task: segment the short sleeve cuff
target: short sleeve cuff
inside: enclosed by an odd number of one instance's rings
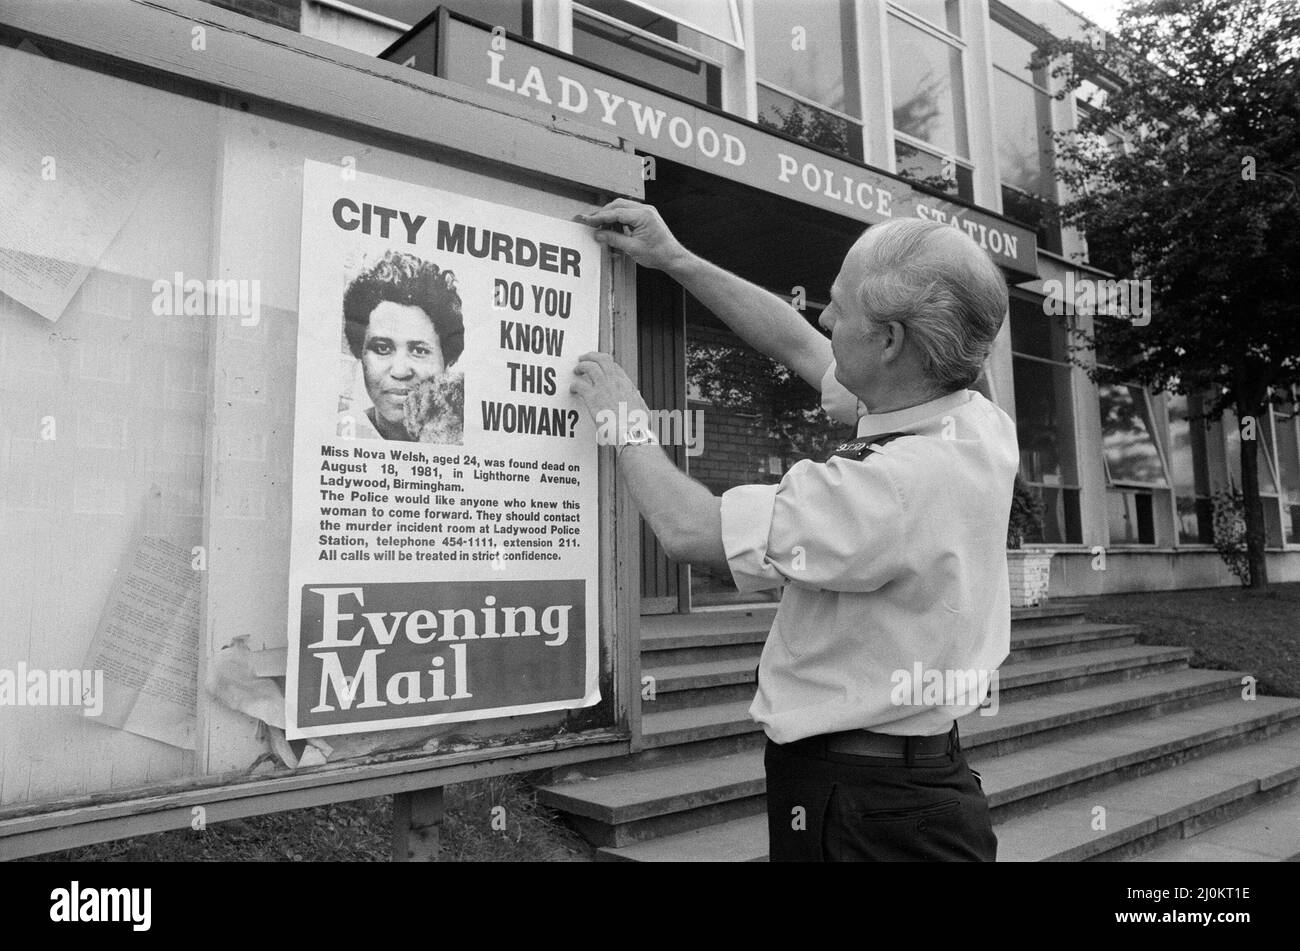
[[[738,590],[743,593],[766,590],[783,585],[786,580],[767,560],[767,549],[778,485],[740,485],[724,492],[721,498],[722,541],[732,575]]]

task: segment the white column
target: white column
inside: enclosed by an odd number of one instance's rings
[[[989,28],[989,13],[988,0],[963,0],[961,7],[963,33],[967,46],[963,62],[965,78],[970,158],[974,166],[973,174],[974,200],[977,205],[1000,212],[1002,208],[996,149],[996,132],[992,93],[993,82]]]
[[[895,172],[889,54],[887,39],[887,13],[885,0],[856,0],[857,43],[859,60],[860,100],[864,117],[863,144],[865,163],[889,172]]]
[[[753,0],[740,0],[738,5],[743,36],[744,52],[737,51],[727,60],[724,96],[731,95],[723,102],[726,109],[750,121],[757,121],[756,52]]]

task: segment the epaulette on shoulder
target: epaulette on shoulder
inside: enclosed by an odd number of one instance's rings
[[[840,444],[830,451],[828,458],[837,456],[860,461],[872,454],[879,451],[884,445],[898,438],[917,434],[894,432],[875,436],[858,437]]]

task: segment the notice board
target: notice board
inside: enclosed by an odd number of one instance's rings
[[[613,579],[624,565],[612,513],[619,502],[614,474],[567,389],[579,353],[615,347],[617,310],[631,327],[633,285],[573,219],[613,193],[529,170],[526,156],[578,149],[594,163],[625,163],[630,185],[639,163],[616,142],[566,136],[539,121],[483,111],[476,130],[436,123],[425,140],[312,114],[271,96],[187,94],[173,84],[129,81],[66,46],[0,45],[0,74],[23,77],[24,110],[78,111],[84,142],[62,154],[53,180],[35,144],[0,154],[15,189],[48,192],[43,205],[102,215],[68,262],[37,240],[8,250],[20,290],[0,295],[0,503],[0,571],[9,617],[0,630],[0,857],[16,836],[71,829],[68,809],[130,816],[143,795],[155,811],[183,790],[219,817],[220,790],[258,780],[302,790],[344,774],[379,795],[386,781],[443,763],[492,763],[525,752],[626,748],[636,696],[614,618],[631,614]],[[442,99],[305,54],[281,69],[256,58],[286,56],[284,46],[231,29],[229,42],[253,49],[232,82],[318,69],[305,97],[337,78],[349,110],[417,124],[429,110],[467,108],[463,93]],[[368,377],[363,355],[401,344],[403,360],[428,359],[408,318],[422,307],[391,300],[344,326],[348,288],[408,267],[417,285],[409,300],[459,299],[459,331],[440,311],[436,369],[417,378],[409,366]],[[334,612],[340,643],[363,628],[369,643],[336,647],[334,690],[357,689],[352,707],[318,714],[326,608]],[[374,708],[356,669],[378,644],[375,660]],[[100,42],[94,25],[51,20],[50,30],[83,30],[80,42]],[[503,147],[466,152],[466,141],[495,134]],[[143,61],[158,51],[143,29],[134,54]],[[365,516],[322,514],[324,504],[365,510]],[[163,12],[131,10],[146,26]],[[121,198],[92,202],[89,186]]]

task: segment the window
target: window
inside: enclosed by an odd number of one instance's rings
[[[1155,496],[1152,487],[1168,487],[1164,463],[1155,439],[1150,397],[1145,389],[1135,386],[1111,384],[1099,387],[1103,458],[1108,479],[1107,502],[1111,544],[1152,544],[1156,542],[1154,511]]]
[[[1281,498],[1283,509],[1282,525],[1285,542],[1289,544],[1300,544],[1300,441],[1297,437],[1298,414],[1296,405],[1291,403],[1274,409],[1274,425],[1278,474],[1281,485]]]
[[[1046,507],[1041,537],[1027,539],[1036,543],[1082,543],[1078,474],[1074,452],[1074,424],[1071,365],[1068,361],[1067,328],[1061,320],[1043,313],[1040,298],[1032,298],[1014,292],[1011,299],[1010,312],[1014,383],[1021,476],[1038,492]]]
[[[585,4],[640,26],[640,21],[604,8],[609,7],[625,8],[631,5],[645,7],[650,14],[659,14],[682,25],[735,46],[741,46],[738,15],[731,0],[633,0],[629,2],[607,3],[602,0]],[[644,17],[645,13],[630,15]]]
[[[1197,397],[1170,395],[1167,401],[1169,428],[1169,456],[1170,474],[1174,489],[1179,542],[1186,544],[1213,543],[1212,512],[1207,445],[1208,423],[1201,417],[1201,400]]]
[[[893,120],[895,135],[896,166],[900,175],[968,200],[973,199],[963,72],[964,45],[957,37],[925,27],[893,10],[888,18],[888,32]]]
[[[996,137],[1004,214],[1035,230],[1041,247],[1060,253],[1060,228],[1053,222],[1049,204],[1055,197],[1051,132],[1051,97],[1046,88],[1046,70],[1030,68],[1030,60],[1036,49],[1033,42],[993,20],[990,29],[993,64],[993,91]]]
[[[503,26],[507,31],[519,35],[529,35],[532,5],[530,0],[347,0],[348,5],[412,26],[431,14],[437,7],[444,7],[490,24]]]
[[[894,4],[911,12],[932,25],[958,36],[962,35],[958,0],[893,0]]]
[[[860,161],[862,157],[861,105],[858,94],[857,48],[852,3],[847,0],[802,0],[798,2],[761,2],[755,12],[754,55],[758,80],[758,123],[773,128],[813,145],[826,148]]]
[[[662,14],[622,0],[592,0],[584,5],[575,4],[573,20],[573,53],[596,66],[635,77],[638,82],[716,107],[722,104],[722,72],[720,62],[724,44]]]
[[[1164,465],[1153,435],[1154,430],[1149,396],[1144,388],[1127,385],[1104,385],[1099,388],[1103,453],[1109,482],[1113,484],[1138,484],[1152,486],[1168,486]]]

